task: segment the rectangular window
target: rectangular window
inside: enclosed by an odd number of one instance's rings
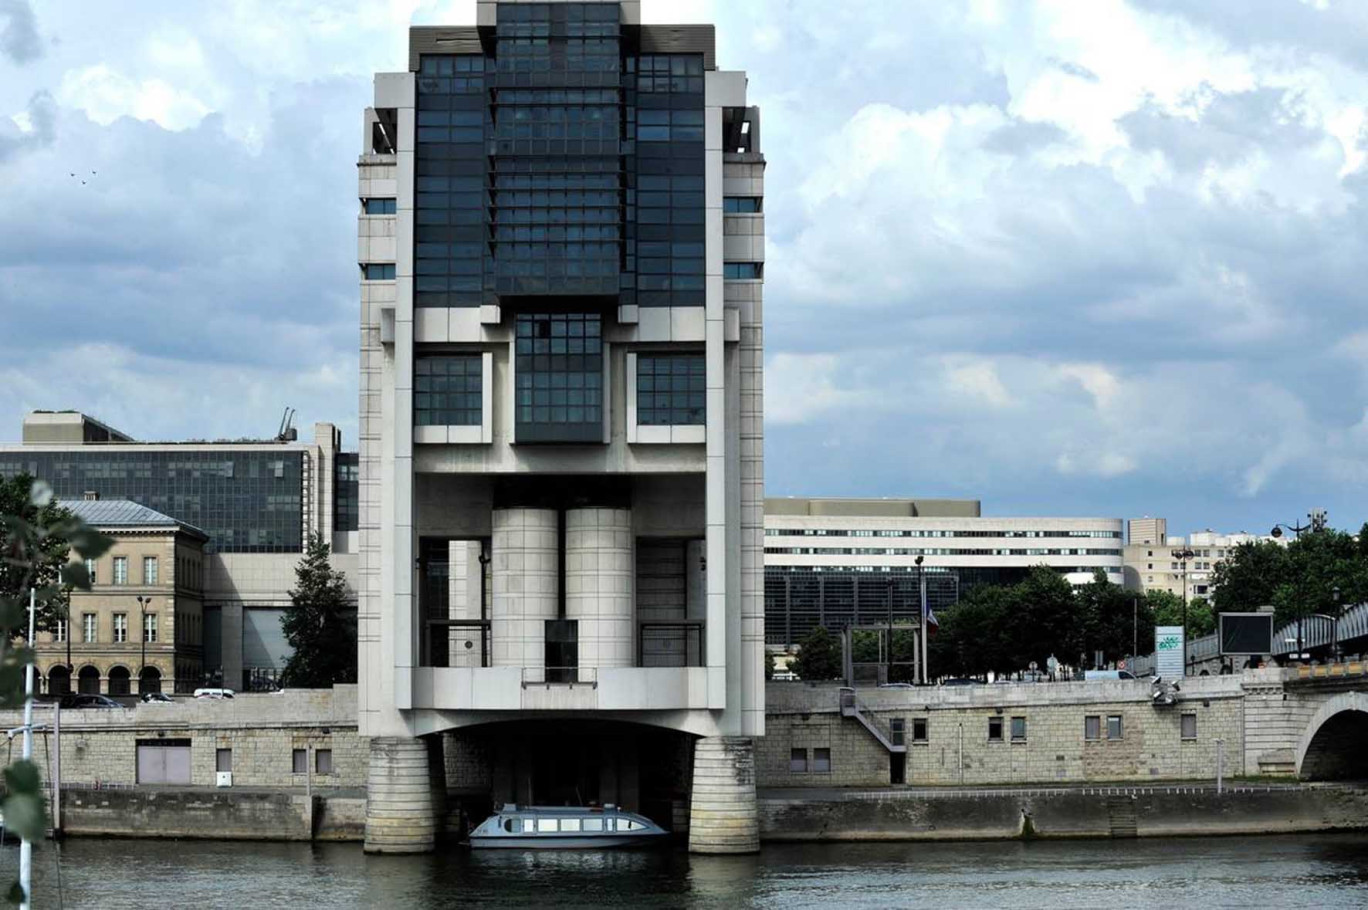
[[[706,362],[703,353],[670,355],[652,354],[639,354],[637,360],[637,424],[643,426],[670,426],[701,425],[705,424],[706,376]]]
[[[483,413],[482,396],[483,364],[481,354],[453,355],[417,355],[414,364],[414,423],[419,426],[481,426]]]
[[[333,768],[332,753],[331,749],[317,749],[315,752],[315,771],[319,774],[330,774],[334,773]]]
[[[143,617],[143,641],[150,643],[154,643],[158,641],[158,631],[157,614],[153,613],[146,613]]]
[[[756,280],[762,278],[762,264],[754,262],[725,262],[724,267],[724,278],[735,280]]]
[[[93,613],[85,613],[82,618],[83,620],[83,642],[88,643],[95,643],[97,640],[97,615]]]
[[[1001,742],[1003,739],[1003,719],[1000,717],[990,717],[988,720],[988,740],[991,742]]]
[[[143,579],[144,585],[151,586],[158,584],[158,561],[156,557],[144,557],[143,562]]]
[[[363,276],[364,280],[370,281],[379,280],[394,280],[396,276],[396,268],[395,264],[389,263],[370,263],[362,265]]]
[[[921,742],[922,743],[928,742],[928,719],[924,718],[913,718],[913,743]]]
[[[585,832],[598,832],[603,830],[603,818],[586,818],[582,820],[582,827]]]
[[[724,213],[761,213],[761,197],[743,196],[729,196],[724,198]]]
[[[1012,741],[1021,742],[1025,741],[1027,737],[1026,730],[1026,717],[1022,716],[1015,716],[1011,718],[1011,737]]]
[[[84,562],[90,583],[93,585],[97,583],[97,576],[96,572],[97,560],[93,559],[86,559]]]
[[[308,770],[306,749],[292,749],[292,773],[297,774],[305,774]]]
[[[1095,715],[1085,716],[1085,740],[1090,741],[1095,741],[1101,739],[1101,720],[1100,716]]]
[[[1197,737],[1197,715],[1194,713],[1181,714],[1181,738],[1185,740],[1195,740]]]
[[[232,750],[229,748],[220,748],[216,750],[216,772],[232,772]]]
[[[516,318],[515,363],[516,403],[515,430],[517,443],[547,443],[560,442],[601,443],[603,436],[603,352],[600,315],[596,313],[519,313]]]
[[[393,198],[368,198],[363,201],[364,213],[368,215],[394,215],[397,211],[397,200]]]
[[[1107,717],[1107,738],[1110,740],[1119,740],[1123,738],[1123,725],[1122,716],[1118,715],[1112,715]]]
[[[54,642],[63,643],[67,641],[68,629],[68,621],[64,619],[60,619],[56,621],[54,633]]]
[[[558,832],[559,828],[558,823],[560,819],[550,818],[538,818],[536,821],[536,829],[539,833],[546,832]]]
[[[808,769],[807,750],[800,748],[791,748],[790,761],[789,769],[791,773],[805,773]]]
[[[118,585],[127,585],[127,580],[128,562],[127,557],[118,556],[113,558],[113,584]]]
[[[113,616],[113,627],[114,641],[117,643],[122,643],[127,641],[128,628],[127,623],[128,618],[126,613],[115,613]]]
[[[813,766],[812,770],[817,773],[829,773],[831,770],[831,756],[829,748],[815,748],[813,751]]]

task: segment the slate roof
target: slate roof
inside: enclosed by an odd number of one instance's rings
[[[139,529],[176,526],[198,536],[209,537],[201,529],[131,500],[59,500],[57,504],[68,510],[88,524],[97,528],[116,528]]]

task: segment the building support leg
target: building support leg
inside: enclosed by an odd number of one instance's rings
[[[754,740],[749,737],[708,737],[697,740],[694,747],[689,833],[690,852],[713,854],[737,854],[758,852],[759,846],[754,759]]]
[[[406,737],[374,737],[370,742],[364,849],[367,853],[424,853],[434,850],[436,824],[428,745],[423,739]]]

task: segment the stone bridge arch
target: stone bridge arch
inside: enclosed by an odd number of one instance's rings
[[[1368,693],[1350,692],[1333,696],[1317,710],[1300,739],[1296,755],[1296,769],[1299,779],[1325,779],[1368,778]]]

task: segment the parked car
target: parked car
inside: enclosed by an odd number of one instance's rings
[[[199,688],[194,691],[193,697],[197,699],[233,699],[235,694],[234,690],[227,688]]]
[[[149,692],[142,695],[140,701],[145,704],[153,704],[172,703],[173,699],[164,693],[160,692]]]
[[[62,709],[91,709],[124,708],[122,704],[104,695],[98,694],[75,694],[62,697],[61,704]]]
[[[895,682],[882,684],[878,688],[885,689],[912,689],[916,687],[912,684],[903,682]]]
[[[941,686],[962,686],[979,685],[980,681],[970,678],[947,678],[941,682]]]
[[[1133,673],[1127,670],[1087,670],[1084,674],[1084,681],[1117,680],[1133,680],[1137,678]]]

